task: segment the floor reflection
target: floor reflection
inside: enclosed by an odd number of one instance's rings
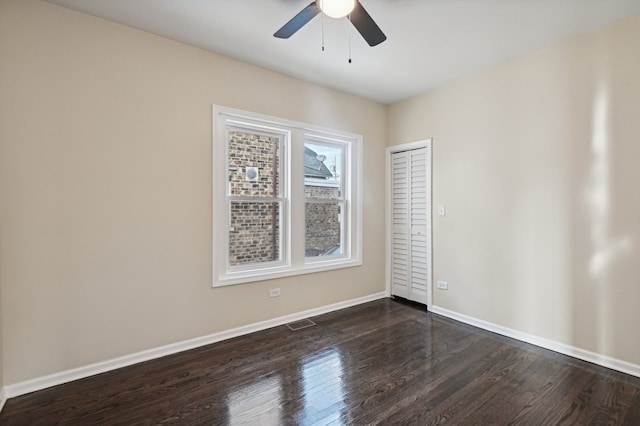
[[[327,350],[303,360],[302,373],[303,406],[299,418],[299,424],[329,424],[336,425],[345,424],[344,415],[346,410],[343,378],[344,374],[341,356],[338,350],[333,347]]]
[[[229,394],[227,402],[229,425],[245,425],[249,424],[264,425],[278,425],[283,424],[282,407],[282,388],[281,377],[275,377],[265,378],[245,386],[240,389]]]

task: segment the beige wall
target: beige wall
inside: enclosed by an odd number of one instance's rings
[[[386,141],[386,108],[382,105],[310,84],[156,36],[37,1],[0,0],[0,267],[5,383],[10,384],[251,323],[384,291],[384,190],[384,174],[384,148]],[[362,134],[364,138],[364,211],[364,266],[265,282],[211,289],[211,108],[214,103]],[[268,299],[268,288],[281,287],[281,298]]]
[[[3,351],[3,331],[2,308],[2,287],[0,284],[0,394],[4,388],[5,383],[4,382],[4,374]],[[0,243],[2,238],[1,233],[0,234]],[[3,402],[0,399],[0,404]],[[2,408],[0,405],[0,410]]]
[[[434,304],[446,309],[640,365],[640,340],[638,336],[640,289],[640,137],[640,16],[526,56],[389,107],[389,143],[393,145],[433,136],[433,206],[447,205],[447,217],[434,216],[434,280],[449,281],[449,291],[435,290]]]

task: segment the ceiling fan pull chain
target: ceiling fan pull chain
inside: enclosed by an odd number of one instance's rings
[[[325,19],[324,17],[324,13],[323,13],[321,18],[322,20],[321,25],[322,31],[321,29],[322,39],[322,50],[324,53],[325,49],[325,45],[324,30],[324,23]]]
[[[348,15],[349,26],[348,24],[349,30],[348,36],[349,50],[349,56],[348,63],[352,64],[351,49],[351,28],[352,24],[351,19],[351,14]]]

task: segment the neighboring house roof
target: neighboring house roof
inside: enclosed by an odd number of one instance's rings
[[[329,178],[333,176],[331,172],[324,163],[317,158],[318,154],[310,148],[305,147],[304,170],[306,177]]]

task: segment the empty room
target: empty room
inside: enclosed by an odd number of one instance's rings
[[[324,425],[415,424],[640,425],[640,42],[640,0],[599,0],[0,0],[0,425]]]

